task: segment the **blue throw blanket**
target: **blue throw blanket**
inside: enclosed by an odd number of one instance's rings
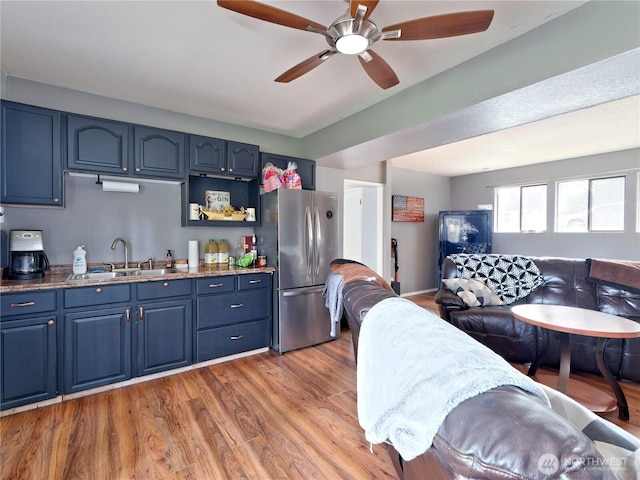
[[[465,333],[412,302],[402,298],[396,297],[383,300],[372,307],[365,317],[360,330],[357,367],[357,402],[359,422],[365,431],[365,438],[372,443],[391,442],[406,462],[423,453],[431,446],[434,437],[447,414],[464,400],[500,386],[513,385],[533,394],[548,405],[547,397],[538,384],[512,367],[504,359],[473,339]]]

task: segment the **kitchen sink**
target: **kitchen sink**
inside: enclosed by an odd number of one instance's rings
[[[142,270],[137,270],[128,274],[128,275],[133,276],[142,276],[161,275],[173,273],[177,273],[179,270],[172,268],[164,268],[160,269]]]
[[[112,272],[100,272],[80,274],[71,274],[66,280],[88,280],[107,279],[120,277],[126,275],[122,272],[116,272],[110,271]]]

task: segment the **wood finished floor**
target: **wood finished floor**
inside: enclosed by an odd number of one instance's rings
[[[2,480],[32,480],[207,479],[376,479],[397,478],[383,446],[375,446],[372,455],[356,417],[355,365],[349,332],[343,329],[341,340],[281,355],[269,352],[5,417],[0,420],[0,463]],[[612,416],[608,418],[638,436],[640,432],[640,385],[623,383],[631,408],[631,422],[625,422]],[[427,308],[433,308],[433,294],[411,298]],[[602,381],[594,376],[585,377],[602,387]]]

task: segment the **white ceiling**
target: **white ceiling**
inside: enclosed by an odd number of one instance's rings
[[[378,42],[372,48],[390,64],[400,79],[400,85],[383,91],[369,79],[354,56],[336,55],[314,70],[288,84],[274,83],[274,78],[301,61],[328,48],[323,36],[261,21],[220,8],[214,1],[0,1],[2,74],[290,136],[302,138],[518,36],[585,3],[581,1],[430,1],[381,0],[370,19],[380,27],[415,18],[467,10],[493,9],[496,13],[488,32],[447,39],[401,42]],[[441,158],[479,156],[467,165],[491,169],[513,166],[513,149],[521,149],[520,162],[551,161],[547,152],[522,143],[532,134],[547,137],[556,149],[566,146],[547,136],[565,126],[585,128],[592,117],[587,110],[553,120],[551,127],[540,124],[467,140],[394,160],[395,165],[446,175],[459,175],[470,171]],[[269,1],[263,2],[329,26],[348,6],[343,0]],[[636,114],[627,125],[636,127],[636,136],[616,126],[605,138],[616,139],[616,145],[595,145],[589,148],[610,150],[640,146]],[[584,142],[571,142],[583,148],[582,154],[589,153]],[[607,118],[618,118],[606,111]]]

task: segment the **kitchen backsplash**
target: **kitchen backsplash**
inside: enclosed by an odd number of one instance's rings
[[[121,262],[124,256],[122,245],[113,250],[109,249],[116,236],[125,239],[129,246],[129,258],[134,262],[145,261],[150,255],[156,260],[164,259],[167,250],[172,249],[174,259],[187,258],[188,240],[199,240],[201,256],[208,238],[225,238],[233,248],[242,236],[254,233],[252,228],[221,228],[181,227],[181,197],[179,184],[142,182],[138,194],[129,193],[103,192],[101,186],[96,184],[96,177],[65,176],[65,208],[39,208],[5,207],[4,223],[0,225],[2,230],[8,233],[11,229],[34,229],[43,230],[44,247],[50,262],[54,264],[71,264],[73,259],[72,251],[79,245],[85,245],[88,263]]]

